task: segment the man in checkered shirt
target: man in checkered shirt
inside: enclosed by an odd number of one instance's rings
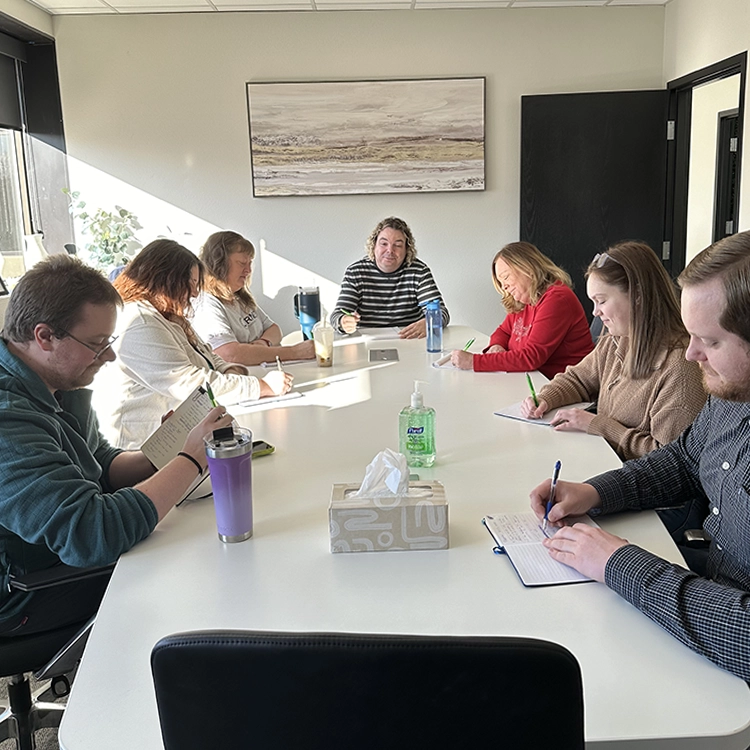
[[[679,505],[695,497],[709,507],[703,526],[711,539],[705,577],[668,562],[601,529],[579,525],[564,527],[545,543],[552,557],[607,585],[696,652],[746,681],[750,680],[750,231],[720,240],[695,257],[680,276],[682,317],[691,339],[685,358],[699,363],[710,398],[694,422],[677,440],[639,459],[582,483],[559,482],[549,520],[553,523],[569,515],[606,513]],[[550,488],[549,479],[531,492],[531,506],[542,519]]]

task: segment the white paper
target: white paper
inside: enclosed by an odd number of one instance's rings
[[[400,339],[400,328],[396,327],[389,327],[385,328],[359,328],[350,336],[352,337],[361,336],[370,340],[387,340]]]
[[[274,405],[279,402],[303,398],[304,394],[298,391],[290,391],[288,393],[276,396],[265,397],[257,400],[245,400],[229,406],[230,411],[235,406],[240,408],[244,411],[256,409],[260,410],[264,407]]]
[[[172,460],[183,447],[188,434],[210,411],[213,407],[209,396],[202,387],[198,387],[190,395],[174,412],[143,444],[141,450],[151,463],[159,470]]]
[[[560,411],[564,409],[586,409],[591,406],[593,402],[581,402],[560,407],[551,410],[547,412],[539,419],[531,419],[523,416],[521,412],[522,401],[511,405],[495,412],[495,415],[533,424],[545,426],[550,426],[556,415]]]
[[[310,359],[303,359],[281,360],[282,369],[288,367],[286,366],[301,364],[314,364],[316,359],[312,358]],[[262,362],[259,366],[267,369],[272,368],[277,368],[278,364],[274,359],[274,361]]]
[[[534,513],[529,511],[522,513],[511,513],[491,515],[484,518],[485,525],[498,546],[507,554],[524,585],[529,586],[541,586],[592,580],[574,569],[554,560],[542,543],[545,538],[553,536],[562,526],[548,525],[546,534]],[[598,528],[597,524],[588,516],[578,516],[565,519],[565,525],[581,523]]]

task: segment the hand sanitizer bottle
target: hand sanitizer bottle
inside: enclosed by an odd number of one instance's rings
[[[432,467],[436,459],[435,440],[435,411],[432,407],[424,407],[423,396],[419,390],[419,380],[414,383],[414,391],[411,396],[411,404],[400,411],[399,418],[399,438],[400,452],[406,456],[408,465],[412,467]]]

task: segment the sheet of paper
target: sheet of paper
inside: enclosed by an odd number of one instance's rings
[[[281,362],[282,368],[286,368],[287,366],[301,364],[311,364],[315,363],[315,359],[295,359],[291,360],[286,360]],[[275,361],[263,362],[258,366],[265,368],[276,368],[278,363],[274,360]]]
[[[352,336],[361,336],[370,340],[392,340],[400,338],[400,328],[396,327],[388,327],[386,328],[358,328]]]
[[[593,402],[581,402],[550,410],[539,419],[530,419],[523,416],[521,412],[522,401],[518,403],[513,404],[495,412],[495,415],[533,424],[545,426],[550,426],[556,415],[561,409],[585,409],[591,406]]]
[[[188,434],[206,415],[213,408],[208,394],[202,387],[198,387],[150,437],[143,444],[142,451],[155,466],[160,469],[173,459],[183,447]]]
[[[545,538],[553,536],[562,526],[548,525],[546,532],[532,511],[490,515],[484,518],[485,525],[495,541],[507,555],[525,586],[541,586],[591,580],[575,570],[552,559],[542,543]],[[578,516],[565,519],[565,525],[581,523],[598,528],[598,524],[588,516]]]
[[[553,559],[541,544],[525,544],[514,547],[509,556],[513,565],[522,581],[527,586],[540,586],[591,580],[574,569]]]
[[[272,408],[280,402],[288,401],[296,399],[303,398],[304,394],[298,391],[291,391],[289,393],[277,396],[266,397],[258,400],[249,400],[241,401],[235,404],[227,406],[230,413],[236,406],[244,411],[253,410],[262,410],[265,408]]]

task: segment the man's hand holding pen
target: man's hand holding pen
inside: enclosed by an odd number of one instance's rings
[[[554,535],[543,542],[553,559],[570,566],[587,576],[604,583],[604,571],[608,560],[617,549],[628,544],[627,540],[618,537],[603,530],[581,524],[570,526],[563,526]],[[557,481],[553,504],[547,515],[550,524],[556,525],[569,516],[583,515],[601,503],[598,493],[594,487],[589,484]],[[552,481],[548,479],[536,487],[530,494],[531,508],[540,521],[544,519],[547,506],[550,497]]]

